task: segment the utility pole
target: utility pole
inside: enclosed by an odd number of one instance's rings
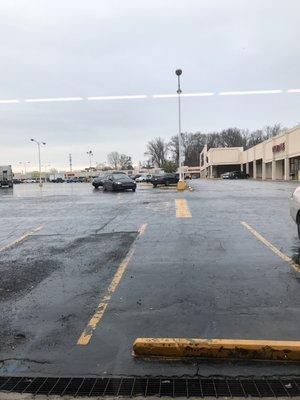
[[[89,167],[91,170],[91,159],[93,155],[92,149],[91,151],[90,149],[87,153],[89,157]]]
[[[69,154],[69,164],[70,172],[72,172],[72,154]]]
[[[181,92],[182,94],[180,83],[180,77],[182,73],[182,69],[177,69],[175,72],[177,76],[178,80],[178,87],[177,91],[178,97],[178,136],[179,156],[179,181],[177,185],[177,190],[181,191],[186,189],[186,185],[185,180],[184,181],[183,160],[183,153],[182,142],[181,121]]]
[[[19,162],[19,164],[22,164],[24,169],[23,171],[24,173],[25,179],[26,177],[26,173],[27,173],[26,169],[26,165],[31,163],[28,161],[24,161],[26,162]]]
[[[44,142],[38,142],[38,141],[34,139],[29,139],[33,142],[37,144],[38,148],[38,152],[39,168],[39,186],[42,187],[41,169],[41,159],[40,146],[42,145],[46,145],[46,143]]]

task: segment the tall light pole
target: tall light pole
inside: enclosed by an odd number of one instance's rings
[[[181,92],[182,94],[180,83],[180,77],[182,74],[182,70],[178,68],[175,72],[177,76],[178,80],[178,87],[177,91],[178,97],[178,136],[179,156],[179,181],[177,187],[178,190],[184,190],[186,186],[184,179],[183,162],[183,150],[182,146],[181,117]]]
[[[89,157],[89,167],[91,170],[91,159],[93,155],[92,149],[91,151],[90,149],[87,153]]]
[[[37,144],[38,148],[38,152],[39,166],[39,186],[42,187],[41,170],[41,161],[40,146],[42,145],[46,145],[46,143],[44,142],[38,142],[38,141],[34,139],[29,139],[33,142]]]
[[[23,165],[25,178],[26,178],[26,164],[30,164],[30,162],[28,161],[24,161],[26,162],[20,162],[18,163]]]

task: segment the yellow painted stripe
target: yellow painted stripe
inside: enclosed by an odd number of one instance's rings
[[[143,236],[147,227],[148,224],[146,222],[144,225],[143,223],[139,229],[139,236]]]
[[[176,213],[176,217],[179,218],[191,218],[192,215],[191,214],[189,208],[185,199],[175,199]]]
[[[279,257],[286,262],[298,273],[300,272],[300,265],[294,262],[291,257],[290,257],[278,249],[272,244],[264,237],[247,223],[245,221],[241,221],[241,224],[248,230],[260,241],[272,251]]]
[[[0,247],[0,252],[1,252],[8,249],[13,246],[20,243],[25,240],[31,235],[39,231],[44,227],[42,226],[40,226],[28,232],[23,235],[17,239],[2,247]]]
[[[87,325],[77,342],[77,345],[88,345],[92,337],[94,331],[101,320],[104,314],[110,300],[113,294],[117,288],[128,265],[134,253],[135,249],[135,241],[131,246],[128,252],[123,260],[120,264],[106,292],[93,315]],[[143,224],[139,229],[139,233],[138,237],[144,235],[147,225],[148,224]]]
[[[170,357],[174,358],[185,357],[220,358],[230,359],[277,360],[281,360],[300,361],[300,341],[285,341],[263,340],[224,339],[213,339],[167,338],[137,338],[133,344],[134,356],[143,356]]]

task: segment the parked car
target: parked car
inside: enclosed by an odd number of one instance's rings
[[[64,183],[65,181],[63,178],[59,177],[55,178],[57,179],[52,180],[53,183]]]
[[[150,180],[150,181],[153,185],[153,187],[157,187],[159,185],[163,185],[167,186],[170,184],[174,184],[178,183],[179,179],[179,174],[173,173],[163,173],[165,174],[153,175],[152,177]]]
[[[33,179],[26,179],[22,182],[27,183],[37,183],[37,180]]]
[[[300,186],[296,188],[291,197],[290,202],[290,212],[291,216],[297,225],[298,235],[300,240]]]
[[[68,183],[81,183],[81,180],[80,179],[76,177],[71,177],[73,178],[69,178],[65,181]]]
[[[135,174],[130,177],[134,180],[135,180],[141,176],[141,174]]]
[[[105,172],[101,174],[93,179],[92,184],[96,189],[100,186],[103,186],[103,184],[105,180],[108,175],[121,174],[126,176],[127,178],[127,174],[124,172],[118,171],[114,171],[116,172]]]
[[[135,179],[136,182],[147,182],[147,175],[142,175],[136,178]]]
[[[249,174],[244,173],[246,172],[240,171],[230,171],[232,172],[227,172],[221,175],[222,179],[245,179],[249,178]]]
[[[125,190],[130,189],[133,191],[137,190],[136,189],[136,182],[125,174],[126,173],[111,173],[106,176],[103,182],[103,189],[104,191],[111,190],[111,191],[118,190]]]

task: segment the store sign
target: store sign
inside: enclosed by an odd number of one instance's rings
[[[199,173],[200,171],[200,167],[188,167],[187,170],[189,172]]]
[[[277,153],[285,150],[285,144],[284,142],[277,145],[274,145],[272,148],[273,153]]]

